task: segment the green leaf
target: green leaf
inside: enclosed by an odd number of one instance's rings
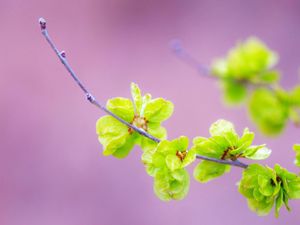
[[[206,139],[208,138],[202,137],[195,137],[193,140],[193,144],[196,145],[200,144],[208,140]]]
[[[126,156],[133,147],[135,140],[135,136],[133,135],[131,136],[128,132],[128,127],[123,124],[111,116],[105,116],[100,118],[97,122],[96,126],[96,130],[98,135],[99,142],[103,145],[104,149],[103,154],[105,155],[109,155],[113,154],[117,157],[122,158]]]
[[[231,104],[233,104],[231,105],[240,103],[244,101],[247,95],[247,89],[244,83],[238,81],[232,80],[223,80],[222,83],[222,87],[224,91],[224,97],[225,103]]]
[[[114,156],[118,158],[125,158],[133,148],[135,143],[135,139],[134,136],[126,135],[126,138],[123,144],[124,145],[119,146],[113,153],[113,157]]]
[[[296,108],[289,108],[288,115],[288,116],[292,123],[298,126],[299,124],[300,126],[300,114]]]
[[[300,107],[300,85],[297,86],[291,91],[290,96],[290,100],[292,105],[295,106]]]
[[[235,132],[228,132],[223,135],[226,140],[229,144],[229,147],[235,148],[236,146],[237,148],[239,137]]]
[[[281,133],[285,127],[288,116],[288,111],[286,105],[281,102],[275,95],[274,93],[268,90],[264,89],[256,89],[253,93],[250,99],[249,104],[249,110],[251,117],[255,123],[259,126],[260,130],[265,134],[270,135],[275,135]]]
[[[224,78],[233,78],[237,80],[241,80],[251,82],[255,78],[259,78],[263,72],[267,71],[277,63],[278,59],[277,54],[269,50],[266,45],[256,38],[252,37],[243,42],[240,42],[233,48],[228,52],[227,57],[220,59],[214,61],[212,65],[212,71],[216,76]],[[274,79],[273,75],[266,75],[268,80]]]
[[[227,77],[228,75],[228,67],[226,59],[218,58],[220,59],[216,59],[212,62],[211,69],[211,73],[214,75],[222,78],[223,77]]]
[[[150,149],[145,151],[144,151],[141,157],[142,162],[146,165],[148,165],[152,163],[152,159],[154,152],[155,154],[156,149]]]
[[[223,147],[219,145],[217,144],[219,143],[214,142],[209,139],[199,144],[193,146],[192,148],[196,153],[200,155],[204,155],[210,157],[214,157],[216,158],[221,156],[224,151]]]
[[[221,176],[225,173],[230,171],[230,166],[213,162],[207,161],[203,161],[199,163],[194,170],[194,178],[201,183],[205,183],[216,178]]]
[[[140,112],[142,105],[142,99],[141,92],[137,84],[136,84],[132,82],[131,85],[131,92],[132,98],[134,102],[137,115],[138,114],[140,114]]]
[[[168,172],[162,171],[158,171],[160,172],[157,172],[154,178],[154,191],[158,198],[159,197],[161,200],[166,201],[170,201],[172,198],[172,194],[167,191],[170,189],[170,180],[171,180],[169,175]]]
[[[162,200],[165,201],[169,201],[173,199],[176,200],[180,200],[184,198],[187,194],[189,189],[189,175],[184,169],[180,169],[173,172],[171,172],[167,170],[162,170],[155,175],[154,180],[154,191],[157,196]]]
[[[173,172],[172,171],[172,176],[175,180],[175,182],[173,181],[171,185],[171,189],[173,198],[175,200],[181,200],[185,198],[189,191],[190,179],[189,175],[187,171],[183,169],[181,169]]]
[[[294,162],[296,166],[300,167],[300,144],[295,144],[293,147],[293,148],[296,153],[296,157]]]
[[[209,130],[210,134],[213,136],[220,136],[224,134],[225,133],[230,132],[234,132],[235,134],[235,130],[234,127],[232,123],[228,121],[220,119],[221,120],[218,120],[214,123],[211,126]]]
[[[187,149],[188,145],[188,138],[184,136],[182,136],[178,138],[171,141],[165,140],[161,141],[157,146],[156,150],[154,151],[153,156],[157,155],[157,154],[161,155],[166,158],[165,159],[166,164],[169,169],[169,170],[173,171],[186,166],[195,160],[195,152],[192,150],[188,151]]]
[[[250,132],[248,128],[245,128],[242,136],[239,140],[238,138],[237,145],[239,147],[235,149],[237,150],[232,150],[231,153],[234,154],[238,154],[244,151],[250,146],[251,146],[252,143],[255,136],[253,132]]]
[[[250,209],[254,211],[259,215],[268,215],[275,203],[275,216],[278,217],[280,209],[284,203],[286,207],[289,211],[288,200],[294,197],[300,197],[300,179],[297,175],[290,172],[280,166],[281,165],[276,164],[273,169],[256,164],[248,165],[248,168],[243,171],[243,176],[239,184],[239,192],[244,195],[247,199],[248,203]]]
[[[269,157],[272,151],[264,146],[265,145],[260,145],[262,146],[252,146],[245,150],[245,154],[244,152],[243,156],[249,159],[256,160],[261,160],[265,159]]]
[[[245,128],[241,139],[236,132],[232,123],[228,121],[224,120],[219,120],[211,125],[210,130],[211,137],[207,138],[200,137],[196,137],[193,141],[194,145],[191,149],[195,151],[196,154],[219,159],[228,160],[234,161],[241,157],[245,157],[251,159],[257,160],[266,158],[270,155],[271,151],[264,146],[266,145],[255,146],[251,146],[252,142],[254,138],[254,133],[249,131],[248,128]]]
[[[109,110],[124,120],[128,122],[130,122],[133,120],[134,114],[134,110],[133,103],[128,99],[119,97],[117,98],[109,99],[107,102],[106,106],[108,110]]]
[[[107,144],[103,144],[104,147],[103,154],[105,156],[111,155],[115,152],[120,148],[121,148],[125,145],[127,137],[127,135],[120,135],[113,138],[112,138],[108,141],[107,142]],[[101,138],[99,138],[99,141],[104,143],[106,140]]]
[[[240,71],[245,71],[246,74],[254,73],[260,71],[271,68],[277,63],[278,59],[277,54],[269,50],[264,43],[263,43],[258,39],[254,37],[249,37],[244,43],[240,43],[236,48],[229,53],[229,59],[228,59],[232,72],[237,74]],[[236,59],[238,63],[235,64]]]
[[[271,70],[273,71],[266,71],[260,74],[260,78],[259,76],[260,81],[264,82],[265,83],[274,83],[278,81],[280,77],[279,72],[275,70]]]
[[[274,199],[270,199],[269,201],[257,201],[254,199],[249,199],[247,200],[248,206],[252,211],[257,213],[258,216],[265,216],[269,214],[272,209],[272,208],[274,204]]]
[[[190,149],[187,153],[185,158],[183,159],[182,163],[182,167],[186,167],[187,166],[193,162],[194,162],[196,158],[196,154],[194,149]]]
[[[146,107],[149,102],[150,102],[152,98],[151,94],[148,93],[146,94],[142,97],[142,104],[140,112],[141,117],[142,116],[144,116],[145,107]]]
[[[300,199],[300,178],[298,177],[292,180],[292,181],[290,180],[288,184],[289,186],[289,190],[288,194],[290,199]]]
[[[148,102],[146,106],[145,105],[144,115],[148,121],[156,123],[159,123],[167,119],[172,115],[174,108],[173,104],[169,101],[166,100],[162,98],[157,98]]]
[[[180,136],[179,138],[173,140],[172,143],[177,150],[187,150],[189,143],[188,137],[184,136]]]
[[[171,152],[175,153],[176,151],[176,150],[169,140],[165,140],[161,141],[158,145],[156,149],[156,152],[164,155],[165,156]]]
[[[148,123],[148,133],[157,138],[161,140],[165,140],[167,137],[167,133],[166,129],[159,124],[155,123]],[[150,139],[145,137],[141,137],[141,141],[140,145],[143,151],[156,148],[157,144],[159,144]]]
[[[172,171],[173,171],[180,168],[181,166],[181,162],[179,158],[175,155],[167,155],[165,161],[166,159],[166,164],[168,168]]]

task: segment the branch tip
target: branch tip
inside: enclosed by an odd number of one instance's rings
[[[42,30],[45,30],[46,28],[46,20],[42,17],[40,18],[39,19],[39,23]]]

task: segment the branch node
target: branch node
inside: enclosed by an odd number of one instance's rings
[[[66,58],[66,52],[65,51],[61,51],[60,53],[61,57]]]
[[[46,28],[46,20],[45,19],[41,17],[40,19],[39,17],[39,22],[41,29],[41,30],[45,30]]]
[[[86,97],[89,102],[93,103],[95,101],[95,97],[91,94],[90,93],[86,93]]]

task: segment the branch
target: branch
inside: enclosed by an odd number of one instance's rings
[[[171,49],[178,58],[185,63],[198,71],[200,75],[210,78],[215,79],[223,79],[219,77],[214,75],[209,68],[200,62],[191,54],[184,48],[179,40],[174,40],[172,41],[171,42]],[[246,85],[254,87],[261,87],[259,86],[265,87],[272,91],[276,90],[276,86],[258,82],[254,83],[248,82],[244,80],[235,80],[235,81],[246,84]]]
[[[84,93],[85,94],[88,101],[103,111],[116,119],[127,126],[131,128],[140,134],[158,143],[160,140],[141,129],[129,123],[116,115],[112,112],[107,109],[106,107],[99,103],[96,99],[88,90],[79,79],[78,77],[67,61],[65,51],[59,51],[58,49],[50,37],[48,33],[46,25],[46,21],[44,18],[40,18],[39,20],[41,31],[43,35],[61,62],[72,77]]]
[[[241,162],[237,160],[233,161],[219,159],[213,158],[208,157],[200,155],[199,156],[197,153],[196,158],[204,160],[218,163],[223,164],[225,164],[238,167],[246,169],[248,166],[248,165]]]
[[[171,48],[177,57],[187,64],[191,66],[197,70],[200,74],[206,77],[212,78],[214,79],[218,77],[216,77],[211,75],[210,69],[201,63],[193,56],[182,47],[180,40],[172,40],[171,43]]]
[[[137,132],[141,135],[150,139],[159,144],[160,140],[143,130],[131,124],[119,117],[109,110],[104,106],[98,102],[94,96],[88,90],[83,84],[69,64],[66,58],[66,54],[65,51],[59,51],[58,49],[50,37],[47,30],[46,21],[44,18],[40,18],[39,21],[40,26],[42,34],[45,38],[48,43],[66,69],[77,84],[84,93],[88,101],[109,115],[113,117],[122,123],[131,128]],[[230,165],[243,168],[247,168],[248,165],[242,163],[236,160],[236,161],[223,160],[199,155],[197,155],[197,158],[204,160],[215,162],[217,163]]]

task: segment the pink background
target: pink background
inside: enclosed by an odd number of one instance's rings
[[[284,208],[279,219],[275,219],[272,214],[266,217],[258,217],[247,208],[246,201],[237,191],[236,183],[240,178],[242,170],[234,167],[230,174],[204,185],[192,180],[189,194],[184,201],[164,203],[159,200],[152,191],[152,178],[146,175],[140,159],[140,149],[136,148],[125,161],[101,155],[102,148],[95,133],[95,122],[103,113],[88,103],[70,78],[41,35],[37,21],[41,15],[48,20],[49,31],[58,46],[66,51],[69,60],[81,78],[99,100],[105,102],[109,97],[122,96],[129,97],[129,86],[131,81],[136,81],[145,92],[150,92],[155,97],[161,96],[169,99],[175,103],[175,113],[165,124],[169,131],[169,137],[174,138],[184,134],[192,138],[198,135],[207,136],[210,124],[219,118],[225,118],[235,123],[239,132],[245,127],[255,128],[248,118],[244,108],[225,108],[221,101],[221,94],[214,81],[201,77],[194,70],[178,60],[170,51],[168,44],[173,37],[181,38],[187,49],[206,65],[215,57],[221,56],[239,39],[252,35],[258,36],[281,55],[279,67],[284,74],[282,85],[287,88],[299,82],[298,71],[300,60],[300,1],[284,0],[221,1],[213,0],[200,1],[160,0],[79,0],[75,1],[9,0],[0,0],[0,113],[0,225],[108,225],[115,224],[174,225],[185,224],[238,225],[299,224],[300,201],[291,201],[292,212],[288,213]],[[289,124],[285,133],[277,139],[267,138],[257,133],[255,144],[267,143],[274,153],[265,163],[271,166],[277,162],[295,172],[300,170],[293,165],[294,154],[291,146],[300,141],[300,130]]]

